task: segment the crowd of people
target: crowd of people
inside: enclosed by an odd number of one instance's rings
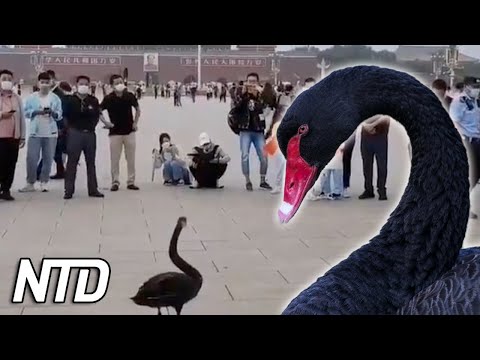
[[[111,167],[111,191],[118,191],[120,187],[120,158],[124,150],[127,164],[127,190],[139,190],[135,178],[136,133],[141,115],[138,95],[127,90],[125,79],[119,75],[112,75],[108,84],[101,86],[105,93],[101,102],[97,99],[89,76],[78,76],[75,84],[58,81],[53,70],[38,74],[36,91],[23,100],[14,87],[14,74],[8,70],[0,70],[0,199],[14,201],[11,190],[20,148],[26,147],[26,183],[19,192],[49,191],[49,180],[64,179],[64,198],[68,200],[74,196],[77,170],[81,153],[85,156],[89,197],[104,197],[98,188],[95,164],[97,140],[95,130],[100,121],[109,132]],[[277,194],[282,191],[285,167],[285,159],[278,147],[276,132],[288,107],[300,93],[314,86],[317,80],[308,77],[302,84],[281,83],[274,86],[269,83],[261,84],[258,74],[250,72],[243,82],[227,84],[209,84],[205,86],[207,98],[218,98],[220,102],[225,102],[228,94],[231,102],[227,121],[230,129],[239,136],[241,167],[247,191],[253,191],[250,164],[250,151],[253,145],[260,164],[258,188]],[[169,134],[163,132],[159,137],[159,147],[153,151],[154,168],[161,168],[165,186],[187,185],[193,188],[222,188],[219,181],[226,171],[231,158],[207,133],[200,134],[197,145],[187,154],[182,153]],[[480,79],[468,77],[450,90],[444,80],[438,79],[433,82],[432,89],[443,102],[464,141],[470,157],[472,190],[480,179],[480,130]],[[377,116],[365,121],[359,128],[360,150],[363,163],[364,191],[358,196],[361,200],[375,198],[375,189],[379,200],[387,200],[388,137],[391,118],[384,116]],[[350,197],[351,162],[356,138],[355,132],[337,151],[308,195],[309,200],[329,199],[336,200]],[[195,103],[198,85],[193,82],[186,85],[179,84],[153,85],[154,97],[170,98],[173,94],[175,106],[181,106],[182,92],[190,96]],[[273,188],[267,180],[269,163],[274,165]],[[373,179],[374,159],[377,167],[376,188]],[[50,177],[50,170],[55,161],[56,173]],[[477,218],[477,214],[471,213],[471,218]],[[108,121],[103,115],[108,112]]]

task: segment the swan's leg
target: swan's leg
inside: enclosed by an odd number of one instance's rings
[[[175,308],[177,315],[180,315],[183,307],[183,305],[179,305],[175,307]]]
[[[158,309],[158,315],[162,315],[160,306]]]

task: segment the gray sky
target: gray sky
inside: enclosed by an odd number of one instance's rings
[[[460,51],[465,54],[471,56],[475,57],[480,59],[480,45],[460,45]],[[394,51],[399,45],[369,45],[375,50],[385,50]],[[286,50],[291,49],[294,45],[279,45],[279,50]],[[325,49],[334,45],[312,45],[321,49]],[[424,46],[430,46],[428,45],[421,45]]]

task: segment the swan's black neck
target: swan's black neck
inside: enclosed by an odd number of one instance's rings
[[[389,115],[404,126],[411,140],[413,155],[410,178],[402,199],[378,235],[367,244],[351,254],[349,258],[330,270],[312,286],[320,297],[317,302],[307,302],[307,291],[294,300],[285,313],[308,313],[392,314],[408,302],[414,294],[431,284],[454,265],[465,236],[469,211],[469,192],[467,156],[459,134],[441,103],[431,91],[411,76],[392,70],[373,67],[358,67],[344,70],[339,75],[344,86],[348,88],[347,100],[360,115],[356,127],[365,119],[378,114]],[[298,303],[308,308],[299,310]]]
[[[410,178],[404,194],[399,204],[377,237],[373,239],[366,250],[372,256],[377,256],[377,264],[385,268],[384,278],[388,278],[389,291],[396,293],[398,299],[412,295],[430,284],[453,266],[464,240],[468,220],[469,202],[468,163],[465,149],[460,137],[451,120],[441,103],[432,92],[411,76],[388,69],[372,68],[373,75],[365,77],[365,82],[357,78],[360,84],[352,93],[362,119],[379,114],[389,115],[404,126],[411,140],[413,154]]]
[[[196,281],[201,285],[203,280],[201,275],[199,271],[185,261],[178,253],[177,245],[180,234],[183,228],[179,223],[175,229],[172,236],[169,248],[169,255],[172,262],[181,270],[187,275]]]

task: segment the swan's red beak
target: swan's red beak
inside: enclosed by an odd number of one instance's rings
[[[300,138],[308,132],[308,125],[302,125],[299,129],[298,134],[289,141],[287,148],[286,171],[284,189],[284,199],[278,211],[278,215],[281,223],[287,223],[294,217],[307,193],[313,187],[319,171],[318,167],[309,165],[302,157],[300,153]]]

